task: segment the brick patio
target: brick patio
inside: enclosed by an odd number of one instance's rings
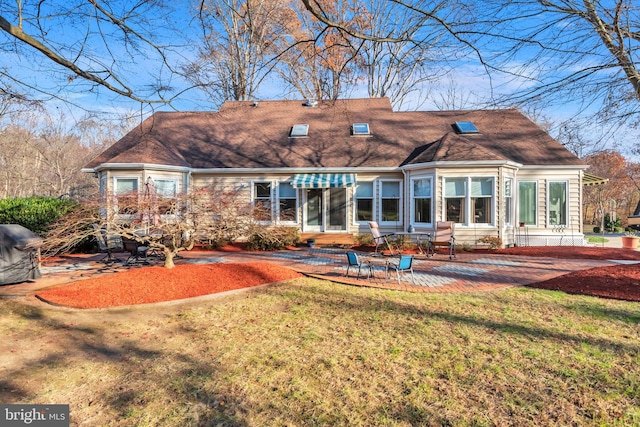
[[[294,250],[286,250],[270,252],[237,252],[197,251],[181,252],[175,261],[177,265],[185,263],[253,262],[264,261],[283,265],[310,276],[345,284],[417,292],[463,292],[501,289],[543,281],[574,271],[610,265],[615,261],[579,260],[569,260],[475,253],[459,253],[456,259],[449,260],[448,255],[442,254],[429,258],[417,254],[414,259],[414,283],[409,273],[403,274],[398,282],[394,273],[385,279],[385,267],[388,257],[373,257],[366,253],[361,253],[362,260],[370,262],[374,267],[374,275],[370,278],[356,278],[356,271],[351,269],[349,277],[345,277],[347,267],[346,250],[331,248],[301,248]],[[71,282],[140,266],[125,266],[120,263],[106,264],[99,261],[102,255],[73,255],[52,262],[44,263],[41,269],[43,277],[34,281],[13,285],[0,286],[0,296],[17,296],[30,295],[40,289]],[[157,259],[153,263],[161,266],[162,260]]]

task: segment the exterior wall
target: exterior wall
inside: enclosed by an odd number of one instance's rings
[[[522,169],[518,171],[517,182],[531,181],[537,183],[537,224],[521,227],[518,222],[515,232],[514,243],[518,245],[542,246],[547,245],[584,245],[584,236],[582,232],[582,220],[581,211],[582,191],[579,170],[554,170],[539,168],[541,169]],[[550,224],[549,217],[549,182],[567,182],[567,225],[558,225]],[[518,204],[516,204],[516,219],[518,214]]]
[[[582,233],[580,170],[559,170],[540,168],[518,169],[514,166],[506,165],[499,166],[443,167],[439,165],[394,172],[374,173],[357,173],[357,182],[373,182],[373,220],[378,222],[382,233],[404,232],[412,224],[413,200],[411,196],[413,178],[430,178],[432,183],[431,194],[431,224],[415,224],[415,232],[434,233],[436,222],[444,220],[446,216],[444,189],[445,178],[473,178],[488,177],[493,178],[493,205],[491,209],[493,217],[489,224],[469,221],[456,225],[455,234],[457,243],[476,247],[478,240],[485,236],[495,236],[500,238],[505,246],[518,245],[580,245],[585,243]],[[304,208],[306,189],[297,189],[296,220],[282,223],[277,219],[278,186],[279,182],[291,182],[295,173],[230,173],[226,174],[194,173],[152,170],[129,170],[119,169],[101,172],[101,180],[109,194],[113,194],[115,178],[134,178],[138,180],[138,190],[142,194],[145,183],[149,177],[155,180],[178,180],[177,191],[181,194],[187,187],[191,193],[199,188],[215,186],[236,192],[241,201],[252,202],[255,182],[270,182],[271,186],[272,221],[264,224],[296,226],[306,233]],[[548,184],[552,182],[567,182],[568,209],[566,226],[549,225]],[[535,182],[537,186],[537,212],[535,225],[520,228],[518,218],[519,195],[518,183],[525,181]],[[400,215],[397,221],[384,221],[381,217],[381,206],[382,184],[386,181],[400,181]],[[324,232],[340,232],[352,234],[369,233],[368,221],[356,218],[355,188],[346,188],[346,230]],[[512,221],[505,217],[506,210],[505,181],[508,177],[513,179],[512,198]]]

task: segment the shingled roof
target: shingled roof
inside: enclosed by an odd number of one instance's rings
[[[511,161],[525,165],[585,165],[582,161],[515,109],[494,110],[418,112],[394,112],[388,98],[321,101],[315,106],[309,106],[303,101],[229,101],[217,112],[157,112],[89,163],[86,168],[94,169],[103,164],[126,163],[170,165],[197,169],[214,168],[308,168],[397,167],[408,164],[455,161]],[[453,125],[458,121],[472,121],[480,131],[476,134],[457,134]],[[369,123],[371,136],[355,136],[350,133],[353,123]],[[308,136],[293,138],[288,135],[294,124],[309,124]]]

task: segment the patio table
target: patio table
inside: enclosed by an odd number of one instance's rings
[[[427,245],[431,237],[431,233],[417,232],[395,232],[394,235],[399,236],[409,237],[409,241],[416,243],[419,253],[423,255],[426,254],[424,250],[423,245]],[[404,239],[403,241],[403,249],[404,247]]]

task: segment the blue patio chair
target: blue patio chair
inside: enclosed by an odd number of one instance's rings
[[[410,271],[412,278],[412,282],[415,283],[414,275],[412,266],[413,260],[413,255],[400,255],[397,265],[389,261],[387,264],[386,275],[386,279],[390,278],[389,277],[389,272],[392,270],[396,272],[396,277],[399,284],[400,281],[400,274],[404,274],[404,272]]]
[[[358,268],[357,278],[360,279],[360,274],[362,267],[366,267],[368,269],[367,276],[367,280],[371,276],[373,276],[373,266],[369,263],[360,261],[357,254],[354,252],[350,251],[346,253],[348,261],[347,271],[346,272],[345,277],[347,277],[349,273],[351,267]]]

